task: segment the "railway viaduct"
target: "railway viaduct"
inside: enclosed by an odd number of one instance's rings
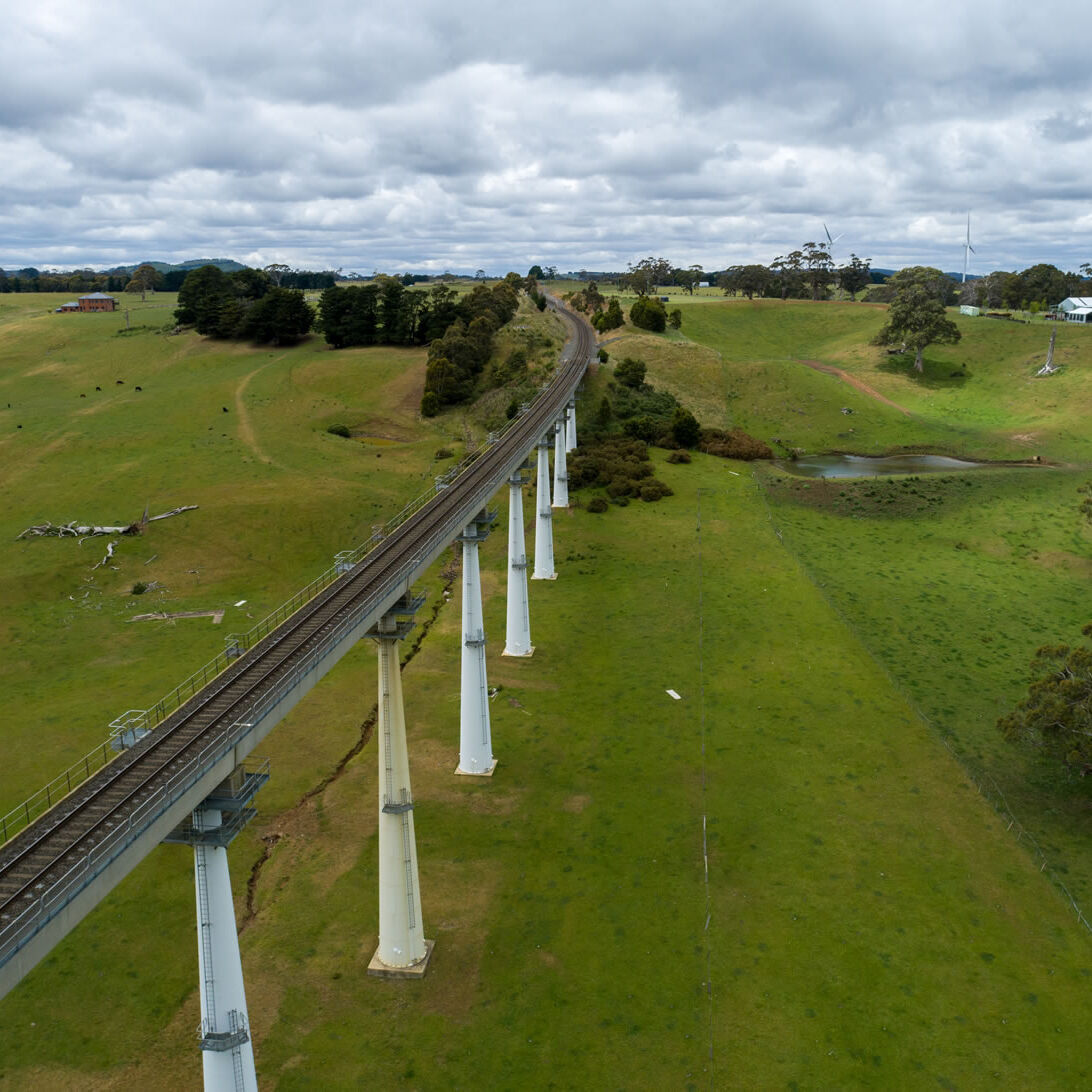
[[[249,757],[261,741],[358,640],[374,639],[379,655],[379,808],[380,942],[368,972],[410,978],[424,973],[431,950],[422,926],[397,643],[412,627],[413,583],[454,540],[463,547],[463,636],[459,775],[488,776],[493,770],[477,549],[493,516],[487,503],[507,483],[510,493],[506,656],[532,654],[522,516],[522,470],[537,450],[537,498],[533,579],[554,579],[551,507],[567,506],[565,454],[576,445],[574,394],[596,347],[591,327],[553,299],[549,303],[572,328],[552,379],[507,427],[437,483],[436,493],[412,503],[367,544],[337,556],[335,566],[248,633],[230,636],[224,653],[148,710],[132,710],[113,721],[113,738],[0,821],[0,997],[7,993],[132,870],[165,839],[194,846],[205,1089],[256,1089],[226,852],[228,844],[253,814],[252,797],[269,775]],[[555,450],[551,499],[549,446]]]

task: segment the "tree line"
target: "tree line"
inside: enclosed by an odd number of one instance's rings
[[[852,254],[841,266],[835,263],[828,245],[812,242],[773,259],[768,265],[754,263],[731,266],[719,271],[705,271],[701,265],[677,266],[667,258],[650,256],[628,266],[627,271],[603,276],[603,283],[612,283],[640,297],[652,297],[658,287],[679,287],[691,295],[700,284],[715,286],[726,295],[756,298],[825,300],[836,294],[855,300],[867,287],[866,302],[891,303],[897,291],[889,282],[892,276],[871,269],[871,260]],[[946,275],[947,290],[942,305],[969,304],[985,308],[1019,309],[1034,312],[1048,309],[1070,295],[1092,295],[1092,263],[1083,263],[1077,272],[1066,272],[1049,263],[1039,263],[1020,272],[996,271],[961,283]],[[599,313],[592,298],[590,310]]]

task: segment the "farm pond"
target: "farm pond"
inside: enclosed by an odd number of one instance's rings
[[[879,457],[833,454],[802,456],[794,460],[775,460],[773,464],[780,470],[796,476],[812,478],[852,478],[944,472],[959,472],[986,468],[992,464],[963,460],[939,455],[909,454]]]

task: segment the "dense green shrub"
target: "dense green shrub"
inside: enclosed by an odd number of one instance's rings
[[[671,435],[682,448],[690,448],[696,446],[701,438],[701,426],[693,414],[681,406],[675,409],[670,426]]]
[[[664,332],[667,322],[667,315],[663,303],[658,299],[648,296],[640,296],[630,309],[630,321],[637,327],[654,332]]]
[[[350,438],[351,434],[348,426],[341,424],[332,424],[326,429],[327,433],[344,438]]]
[[[673,495],[673,492],[667,484],[655,478],[651,478],[640,486],[639,494],[642,500],[646,502],[655,502],[664,497]]]
[[[667,458],[667,463],[678,464],[688,464],[692,461],[689,452],[682,450],[671,451]]]
[[[625,357],[621,362],[615,365],[614,376],[616,382],[630,389],[637,390],[641,388],[644,383],[647,372],[647,366],[642,360],[629,357]]]
[[[585,509],[590,512],[599,513],[606,512],[609,507],[608,501],[601,496],[597,496],[588,501]]]

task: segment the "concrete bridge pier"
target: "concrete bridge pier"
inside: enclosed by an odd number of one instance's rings
[[[555,435],[554,468],[554,485],[553,508],[565,508],[569,506],[567,479],[566,441],[567,428],[564,414],[554,426]]]
[[[458,538],[463,545],[462,649],[461,660],[460,753],[456,775],[492,776],[496,766],[491,747],[491,732],[478,546],[487,538],[490,524],[497,515],[483,510]]]
[[[550,437],[547,433],[537,443],[537,475],[535,548],[533,579],[555,580],[557,575],[554,564],[549,457]]]
[[[379,825],[379,944],[366,972],[372,976],[400,978],[423,977],[435,942],[425,939],[422,918],[409,765],[398,644],[413,629],[412,615],[425,600],[407,594],[367,633],[378,645]]]
[[[576,449],[578,445],[576,422],[576,403],[575,397],[569,401],[567,409],[567,426],[566,447],[567,451],[572,451]]]
[[[249,802],[268,777],[266,761],[256,769],[240,766],[192,814],[163,841],[193,846],[194,861],[201,1017],[200,1035],[204,1092],[257,1092],[257,1082],[227,856],[227,845],[256,813]]]
[[[506,642],[503,655],[525,657],[532,656],[534,649],[531,642],[524,524],[523,520],[522,487],[526,482],[522,467],[509,478],[509,527]]]

